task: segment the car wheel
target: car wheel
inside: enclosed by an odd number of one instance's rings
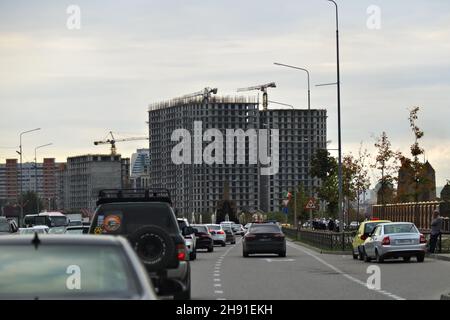
[[[186,288],[185,290],[174,294],[174,300],[190,300],[191,298],[191,276],[190,271],[189,269],[188,275],[185,281],[186,281]]]
[[[173,240],[165,230],[156,226],[145,226],[138,229],[128,237],[129,241],[139,257],[148,270],[159,270],[167,266],[170,262],[175,252],[175,245]]]
[[[282,251],[284,252],[280,252],[279,255],[278,253],[279,257],[286,257],[286,251]]]
[[[208,248],[207,251],[208,252],[213,252],[214,251],[214,247],[212,246]]]
[[[371,259],[366,253],[364,249],[363,254],[363,258],[364,262],[371,262]]]
[[[191,252],[189,257],[192,261],[196,259],[196,251],[192,251],[194,252]]]
[[[377,263],[382,263],[384,262],[384,258],[381,256],[379,254],[377,250],[375,250],[375,255]]]
[[[221,246],[224,247],[226,246],[226,242],[225,241],[221,243]]]
[[[248,257],[249,255],[249,253],[245,251],[243,251],[243,257]]]
[[[363,261],[364,257],[364,253],[363,255],[362,251],[360,247],[358,247],[358,259],[362,261]]]
[[[411,258],[412,257],[403,257],[403,261],[405,262],[409,262]]]
[[[357,260],[359,255],[354,253],[354,251],[352,251],[352,256],[354,260]]]
[[[423,254],[417,256],[417,261],[420,263],[424,262],[425,255]]]
[[[230,243],[234,245],[235,243],[236,245],[236,241],[234,241]]]

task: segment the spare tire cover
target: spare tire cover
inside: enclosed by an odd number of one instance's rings
[[[157,226],[145,226],[138,229],[128,237],[129,240],[134,249],[141,260],[148,269],[155,270],[166,267],[175,256],[175,247],[173,239],[170,236],[165,230]]]

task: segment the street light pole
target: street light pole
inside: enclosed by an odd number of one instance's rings
[[[341,130],[341,115],[340,92],[340,65],[339,42],[339,28],[338,11],[338,7],[337,3],[333,0],[327,0],[334,4],[336,9],[336,46],[337,68],[337,97],[338,119],[338,154],[339,152],[338,161],[338,183],[339,201],[338,205],[340,225],[340,230],[342,233],[342,242],[343,250],[345,245],[344,240],[344,220],[342,208],[343,194],[342,168],[342,153]]]
[[[274,64],[276,65],[298,70],[306,72],[307,76],[308,94],[308,117],[310,121],[309,122],[312,126],[311,107],[310,102],[311,104],[310,93],[310,73],[308,69],[294,66],[275,62]],[[308,141],[308,166],[311,166],[311,162],[312,146],[311,148],[313,134],[311,133],[312,131],[312,127],[311,130],[308,130],[309,134]],[[311,199],[313,196],[313,185],[312,176],[309,183],[309,195]],[[310,220],[312,223],[312,209],[309,209],[309,214]]]
[[[39,203],[38,186],[37,169],[37,151],[38,149],[52,145],[52,143],[48,143],[48,144],[41,145],[35,148],[35,189],[37,201],[37,212],[35,213],[39,213],[40,209],[39,207]]]
[[[308,109],[309,111],[311,106],[310,103],[310,73],[308,69],[294,66],[280,63],[274,62],[275,65],[286,67],[303,71],[307,73],[307,77],[308,93]]]
[[[22,141],[22,137],[24,134],[36,131],[41,130],[41,128],[36,128],[31,130],[25,131],[20,133],[19,137],[20,137],[19,153],[20,157],[20,181],[19,179],[20,185],[20,196],[19,194],[20,200],[20,210],[19,225],[20,227],[23,217],[23,188],[22,184],[23,174],[23,158]]]

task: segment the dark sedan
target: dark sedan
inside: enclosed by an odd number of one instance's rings
[[[236,237],[232,229],[231,225],[223,224],[222,227],[226,235],[226,241],[227,243],[236,244]]]
[[[191,225],[194,229],[195,230],[196,242],[196,249],[207,249],[208,252],[213,252],[214,248],[214,243],[211,235],[206,225]]]
[[[267,223],[262,224],[252,224],[245,236],[243,238],[243,256],[248,258],[249,254],[260,253],[270,253],[277,254],[281,257],[286,257],[286,241],[285,236],[279,227],[275,224]]]

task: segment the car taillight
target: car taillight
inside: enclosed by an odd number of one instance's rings
[[[184,261],[186,257],[186,252],[185,245],[183,244],[179,244],[181,245],[177,245],[177,257],[179,261]]]
[[[390,240],[389,236],[385,237],[384,237],[382,241],[382,245],[384,246],[385,245],[390,245]]]
[[[273,237],[278,238],[284,238],[284,235],[282,234],[274,234]]]
[[[217,232],[217,234],[221,234],[221,235],[225,234],[225,232],[220,230],[220,231]]]
[[[246,240],[252,240],[256,238],[257,237],[253,234],[246,234],[245,237]]]
[[[425,236],[422,234],[420,234],[420,243],[422,244],[427,242]]]
[[[359,238],[364,241],[365,240],[367,239],[367,236],[365,235],[363,235]]]

